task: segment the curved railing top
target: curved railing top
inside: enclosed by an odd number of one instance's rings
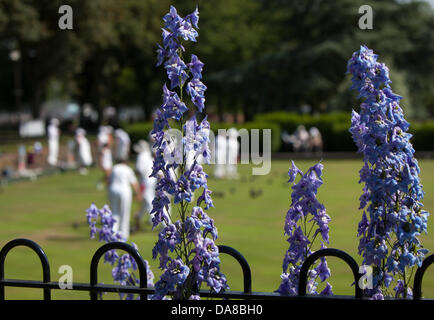
[[[95,253],[92,258],[90,269],[90,284],[73,284],[72,290],[81,290],[90,291],[91,299],[97,299],[98,295],[97,293],[106,289],[111,292],[134,292],[139,293],[141,299],[146,299],[148,294],[152,294],[153,289],[148,289],[147,280],[147,265],[135,247],[123,242],[113,242],[101,246]],[[51,290],[60,288],[57,284],[50,281],[50,267],[47,256],[40,246],[32,240],[24,239],[16,239],[7,243],[0,251],[0,301],[5,299],[4,291],[6,286],[19,287],[30,287],[43,289],[44,293],[44,299],[51,300]],[[218,246],[220,253],[229,255],[236,259],[243,271],[243,276],[244,292],[231,291],[212,294],[213,297],[243,299],[271,299],[275,298],[282,299],[297,299],[298,297],[309,300],[310,296],[306,296],[306,290],[308,274],[310,268],[318,258],[333,256],[345,261],[351,267],[355,282],[355,298],[358,299],[362,298],[363,293],[358,284],[361,277],[359,273],[359,267],[355,260],[348,254],[343,251],[331,248],[321,249],[311,254],[305,261],[300,270],[300,275],[298,296],[275,296],[275,294],[269,293],[252,292],[252,278],[250,266],[247,261],[240,252],[231,247],[223,245]],[[135,261],[139,270],[140,282],[140,288],[128,287],[120,286],[98,285],[98,265],[101,258],[104,254],[111,250],[122,250],[129,254]],[[5,261],[8,253],[17,246],[23,246],[32,249],[38,256],[41,262],[43,273],[43,281],[17,280],[4,279],[5,273]],[[415,274],[413,289],[413,299],[417,300],[422,298],[422,280],[426,271],[430,265],[434,263],[434,253],[425,259],[422,264],[417,270]],[[337,298],[348,299],[351,297],[343,296],[334,296],[331,298]]]
[[[241,253],[233,248],[228,246],[222,245],[218,245],[219,252],[222,253],[227,254],[235,258],[240,265],[242,269],[243,273],[243,279],[244,293],[251,293],[252,291],[252,285],[251,270],[249,265],[247,261]]]
[[[423,263],[422,263],[421,267],[418,268],[415,274],[414,282],[413,287],[413,299],[417,300],[421,299],[422,295],[422,280],[425,273],[425,272],[430,265],[434,263],[434,254],[431,254],[431,255],[424,259]]]
[[[350,267],[352,271],[354,277],[355,283],[355,298],[363,298],[363,291],[358,285],[359,280],[361,276],[359,273],[359,268],[357,263],[350,255],[343,251],[337,249],[331,248],[327,248],[316,251],[309,256],[308,256],[302,265],[300,272],[299,285],[298,292],[300,296],[306,295],[307,278],[309,269],[318,258],[329,256],[333,256],[345,261]]]
[[[15,239],[9,242],[1,249],[0,254],[0,280],[4,280],[4,268],[5,260],[7,255],[12,249],[16,247],[21,246],[27,247],[33,250],[38,256],[40,260],[42,266],[43,276],[43,282],[46,283],[50,282],[50,267],[48,259],[45,253],[41,247],[35,242],[31,240],[19,238],[20,239]],[[51,300],[51,293],[49,289],[44,289],[44,300]],[[4,298],[4,286],[0,286],[0,299],[3,300]]]
[[[90,284],[93,286],[97,285],[98,279],[98,265],[101,258],[106,252],[113,250],[122,250],[128,253],[135,261],[137,265],[139,270],[140,284],[140,288],[147,288],[147,268],[146,264],[137,249],[130,245],[126,243],[122,242],[112,242],[103,245],[97,250],[93,256],[91,261],[90,272]],[[97,300],[97,292],[91,292],[91,300]],[[146,294],[141,294],[141,299],[147,299]]]

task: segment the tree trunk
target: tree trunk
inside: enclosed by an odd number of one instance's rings
[[[221,99],[218,98],[220,97],[216,97],[216,103],[218,119],[219,122],[224,122],[223,111],[223,107],[221,103]]]
[[[40,116],[40,112],[41,102],[43,98],[43,93],[42,95],[43,89],[43,85],[40,81],[40,83],[35,84],[34,88],[33,97],[31,105],[31,111],[33,120],[34,119],[38,119]]]
[[[251,102],[247,101],[243,103],[243,107],[242,108],[244,117],[244,121],[247,122],[252,121],[253,119],[254,111],[252,107],[249,108],[250,103]]]
[[[142,101],[143,106],[144,118],[146,122],[152,121],[152,108],[149,102],[149,100],[147,94],[143,94]]]

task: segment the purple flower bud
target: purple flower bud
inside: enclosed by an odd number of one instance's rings
[[[332,285],[331,287],[330,283],[327,282],[326,287],[321,291],[320,295],[333,295],[332,289]]]

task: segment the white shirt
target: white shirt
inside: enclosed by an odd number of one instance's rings
[[[128,165],[121,163],[114,165],[112,171],[110,178],[109,187],[110,191],[125,192],[131,192],[131,185],[137,183],[137,179],[132,169]]]

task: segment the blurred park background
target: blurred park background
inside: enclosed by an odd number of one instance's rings
[[[401,104],[411,125],[412,141],[417,153],[429,156],[434,147],[434,1],[369,0],[200,0],[199,38],[192,51],[205,63],[203,82],[207,85],[206,106],[212,129],[235,127],[242,128],[272,129],[273,164],[270,175],[251,180],[249,167],[241,166],[241,177],[237,182],[212,180],[209,185],[216,190],[215,208],[210,213],[219,229],[220,243],[232,246],[241,251],[252,264],[254,279],[253,291],[271,291],[277,288],[286,243],[283,234],[284,217],[290,204],[290,192],[285,176],[291,157],[298,157],[282,138],[302,125],[307,128],[316,127],[322,134],[324,152],[347,152],[340,160],[324,158],[325,184],[319,196],[333,220],[331,224],[331,246],[345,250],[357,258],[358,198],[362,190],[357,177],[362,162],[354,158],[356,148],[348,131],[352,109],[358,109],[356,94],[350,91],[350,79],[346,72],[347,59],[363,44],[373,49],[390,69],[393,91],[404,97]],[[197,1],[143,0],[0,0],[0,168],[3,176],[17,169],[19,145],[30,146],[39,141],[44,151],[35,164],[45,169],[46,126],[53,116],[61,121],[60,157],[65,157],[67,141],[78,127],[86,129],[93,144],[99,125],[123,126],[133,142],[148,138],[152,125],[153,114],[161,103],[162,85],[165,80],[164,68],[155,68],[157,43],[161,42],[162,17],[173,3],[182,16],[194,10]],[[37,180],[3,184],[0,193],[0,247],[15,237],[27,237],[41,244],[53,260],[53,278],[59,265],[70,264],[76,272],[76,281],[87,282],[91,255],[99,244],[89,240],[84,211],[94,200],[99,207],[107,202],[106,193],[94,188],[101,173],[94,167],[86,177],[71,172],[55,173]],[[10,256],[8,277],[40,279],[39,266],[31,253],[24,249]],[[434,160],[424,159],[421,163],[421,177],[426,193],[425,204],[427,211],[434,212]],[[151,260],[151,249],[158,235],[149,229],[132,237],[146,259]],[[343,264],[337,263],[335,282],[339,293],[351,294],[353,289],[346,284],[351,280]],[[73,30],[59,30],[59,6],[69,4],[73,10]],[[359,9],[364,4],[373,8],[373,30],[361,30],[358,23],[361,16]],[[10,289],[10,298],[39,298],[38,290]],[[24,133],[23,125],[33,121],[43,124],[37,134]],[[426,277],[426,292],[434,298],[434,276]],[[228,263],[227,275],[237,282],[237,267]],[[252,197],[252,182],[261,187],[261,196]],[[432,252],[434,244],[432,236],[425,236],[426,247]],[[311,160],[300,160],[300,167],[306,169]],[[231,288],[240,289],[242,284],[235,283]],[[150,262],[156,274],[156,262]]]
[[[312,0],[236,0],[200,0],[200,37],[193,50],[205,64],[204,81],[207,85],[207,109],[214,124],[228,122],[255,122],[259,127],[268,122],[287,130],[293,130],[293,123],[315,121],[307,116],[333,114],[322,121],[329,151],[341,148],[354,150],[353,144],[340,145],[350,136],[342,128],[342,123],[348,124],[350,110],[356,106],[355,94],[349,90],[350,81],[346,73],[346,62],[362,43],[373,49],[390,68],[394,91],[404,97],[402,103],[407,118],[415,120],[412,129],[432,133],[433,123],[423,125],[416,123],[434,116],[434,28],[433,9],[428,1],[383,0],[379,1],[351,0],[326,1]],[[65,133],[71,122],[92,131],[113,115],[126,125],[135,122],[150,123],[153,113],[160,103],[164,69],[156,67],[156,45],[161,39],[162,17],[171,5],[175,3],[181,14],[188,14],[195,6],[197,1],[143,0],[96,0],[92,1],[22,0],[1,0],[0,6],[0,118],[3,141],[13,137],[19,122],[32,118],[46,120],[54,116],[61,118]],[[73,30],[60,30],[58,9],[63,4],[69,4],[73,10]],[[358,11],[362,5],[370,5],[373,10],[373,30],[360,30],[358,23],[362,15]],[[306,114],[306,119],[297,119],[296,114]],[[331,141],[334,134],[344,141]],[[426,149],[430,147],[421,141],[421,148]]]

